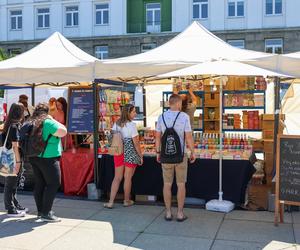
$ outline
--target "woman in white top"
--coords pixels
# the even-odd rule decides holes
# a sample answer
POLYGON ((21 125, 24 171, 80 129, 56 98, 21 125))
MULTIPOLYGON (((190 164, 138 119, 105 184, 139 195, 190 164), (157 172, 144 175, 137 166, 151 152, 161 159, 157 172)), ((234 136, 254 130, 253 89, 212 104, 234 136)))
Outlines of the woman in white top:
POLYGON ((114 125, 112 129, 116 132, 120 132, 122 136, 123 140, 124 148, 124 153, 118 156, 114 156, 115 172, 114 180, 113 180, 111 188, 110 198, 109 202, 104 204, 104 208, 113 208, 114 200, 117 193, 119 189, 119 186, 124 176, 124 206, 128 207, 134 204, 134 203, 130 198, 132 179, 135 169, 138 165, 142 165, 143 161, 143 158, 139 142, 139 137, 137 129, 135 123, 131 121, 135 118, 136 114, 135 107, 131 104, 126 104, 122 110, 121 117, 114 125))

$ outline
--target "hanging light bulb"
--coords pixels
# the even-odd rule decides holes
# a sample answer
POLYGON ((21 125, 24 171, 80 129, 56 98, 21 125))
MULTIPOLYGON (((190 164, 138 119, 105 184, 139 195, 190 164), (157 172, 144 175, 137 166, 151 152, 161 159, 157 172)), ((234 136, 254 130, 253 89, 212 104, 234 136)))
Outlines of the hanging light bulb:
POLYGON ((214 81, 211 77, 210 79, 210 86, 213 86, 214 85, 214 81))
POLYGON ((215 92, 217 91, 217 86, 215 84, 212 88, 212 91, 215 92))

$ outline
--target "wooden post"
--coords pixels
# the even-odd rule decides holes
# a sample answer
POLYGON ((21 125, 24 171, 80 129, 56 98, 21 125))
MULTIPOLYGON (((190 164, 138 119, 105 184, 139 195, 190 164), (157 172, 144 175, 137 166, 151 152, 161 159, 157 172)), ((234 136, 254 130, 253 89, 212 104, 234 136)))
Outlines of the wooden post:
POLYGON ((99 134, 99 129, 98 131, 99 123, 99 114, 98 95, 98 90, 97 86, 98 86, 97 82, 94 81, 93 84, 93 96, 94 102, 93 100, 94 109, 93 107, 94 120, 93 124, 94 124, 93 138, 94 148, 94 182, 98 187, 98 152, 99 134))
POLYGON ((276 140, 277 140, 277 148, 276 153, 277 151, 276 160, 276 178, 275 199, 275 226, 278 226, 278 222, 279 208, 279 174, 280 174, 279 170, 279 166, 280 154, 279 156, 280 148, 279 137, 277 136, 273 139, 276 140))

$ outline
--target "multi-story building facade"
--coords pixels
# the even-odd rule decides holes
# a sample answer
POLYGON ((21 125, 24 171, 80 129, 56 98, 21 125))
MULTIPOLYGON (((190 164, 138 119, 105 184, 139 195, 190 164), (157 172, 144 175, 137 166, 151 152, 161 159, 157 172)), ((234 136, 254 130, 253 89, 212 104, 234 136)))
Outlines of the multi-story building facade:
POLYGON ((164 43, 186 28, 194 20, 200 21, 205 27, 224 40, 235 46, 261 51, 287 53, 300 50, 300 19, 297 12, 300 8, 300 0, 0 0, 0 47, 13 54, 25 51, 32 47, 57 30, 87 52, 101 58, 114 58, 138 53, 146 51, 164 43))

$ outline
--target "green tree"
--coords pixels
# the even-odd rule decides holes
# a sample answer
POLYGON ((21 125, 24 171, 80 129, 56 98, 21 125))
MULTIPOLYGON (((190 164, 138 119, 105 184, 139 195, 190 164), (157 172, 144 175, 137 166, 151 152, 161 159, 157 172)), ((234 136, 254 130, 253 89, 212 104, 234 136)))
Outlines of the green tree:
POLYGON ((1 47, 0 49, 0 61, 5 60, 9 58, 9 56, 1 47))

